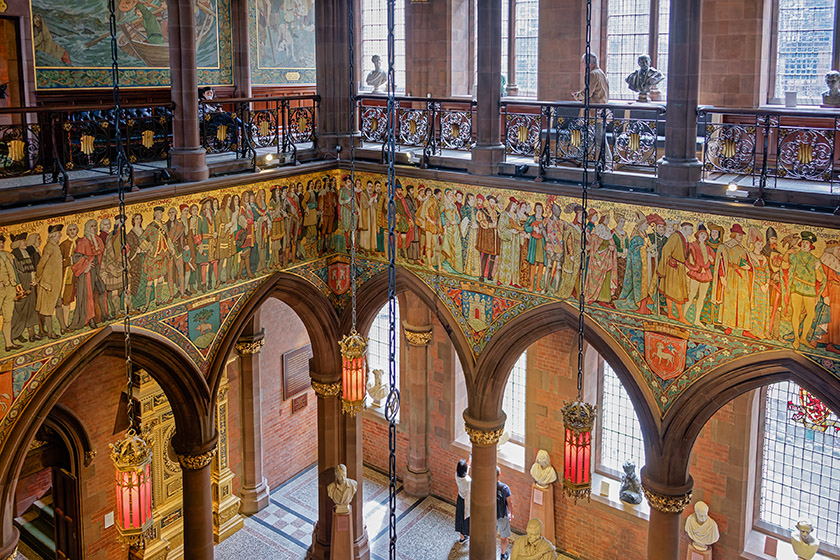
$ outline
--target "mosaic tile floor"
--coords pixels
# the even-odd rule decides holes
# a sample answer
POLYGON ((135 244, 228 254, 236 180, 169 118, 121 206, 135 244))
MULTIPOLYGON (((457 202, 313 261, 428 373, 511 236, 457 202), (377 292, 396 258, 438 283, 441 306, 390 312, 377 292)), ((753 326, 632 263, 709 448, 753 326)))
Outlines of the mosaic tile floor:
MULTIPOLYGON (((257 514, 246 519, 244 528, 215 548, 215 560, 237 560, 246 557, 250 560, 302 560, 311 541, 311 534, 317 514, 317 470, 314 465, 272 492, 269 506, 257 514)), ((397 486, 398 560, 458 560, 468 558, 468 544, 459 544, 454 528, 454 506, 435 498, 416 499, 403 492, 402 485, 397 486)), ((388 556, 388 481, 386 476, 366 468, 364 483, 364 516, 371 545, 371 560, 385 560, 388 556)))

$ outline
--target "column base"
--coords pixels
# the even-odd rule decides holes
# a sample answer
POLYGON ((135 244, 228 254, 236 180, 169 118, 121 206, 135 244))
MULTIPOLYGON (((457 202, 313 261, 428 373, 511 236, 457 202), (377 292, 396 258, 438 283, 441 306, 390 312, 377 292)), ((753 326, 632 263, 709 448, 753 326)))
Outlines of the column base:
POLYGON ((241 503, 240 510, 243 514, 252 515, 262 510, 269 504, 270 496, 270 489, 265 478, 254 488, 247 488, 243 487, 240 492, 241 503))
POLYGON ((422 498, 428 497, 431 493, 432 486, 431 473, 428 469, 422 472, 415 472, 407 468, 403 480, 403 487, 406 492, 413 497, 422 498))
POLYGON ((501 143, 496 144, 491 144, 477 145, 473 147, 471 152, 472 158, 469 168, 470 173, 478 175, 494 175, 498 173, 499 169, 499 164, 504 160, 505 148, 501 143))
POLYGON ((19 540, 19 533, 16 527, 12 527, 12 535, 8 543, 6 543, 0 547, 0 560, 14 560, 17 556, 17 548, 19 540))
POLYGON ((370 560, 370 547, 366 527, 365 527, 359 539, 353 543, 353 560, 370 560))
POLYGON ((313 529, 312 538, 312 543, 308 549, 306 555, 306 560, 330 560, 330 544, 321 542, 317 540, 318 530, 318 524, 316 523, 313 529))
POLYGON ((206 163, 206 151, 200 147, 194 148, 178 148, 172 149, 170 153, 171 159, 171 166, 182 182, 195 182, 205 180, 209 178, 209 169, 206 163))
POLYGON ((702 164, 697 158, 683 159, 678 159, 665 157, 659 161, 656 189, 658 193, 677 196, 695 196, 698 184, 702 176, 702 164))

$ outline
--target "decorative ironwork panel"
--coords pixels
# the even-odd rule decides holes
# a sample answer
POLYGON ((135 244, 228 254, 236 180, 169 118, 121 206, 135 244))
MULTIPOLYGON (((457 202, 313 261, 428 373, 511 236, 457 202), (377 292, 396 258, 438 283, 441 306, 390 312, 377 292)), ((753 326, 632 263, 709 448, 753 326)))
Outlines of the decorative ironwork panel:
POLYGON ((626 165, 652 167, 656 167, 657 127, 658 122, 654 120, 634 119, 615 119, 613 123, 613 131, 614 145, 612 161, 616 165, 626 165))
POLYGON ((297 143, 312 142, 314 139, 314 107, 296 107, 289 109, 288 118, 288 132, 292 142, 297 143))
POLYGON ((507 153, 520 155, 533 156, 538 148, 540 140, 540 126, 541 116, 538 114, 515 114, 507 114, 505 126, 505 145, 507 153))
POLYGON ((471 149, 473 143, 472 134, 472 111, 456 111, 442 110, 440 114, 440 127, 441 147, 445 149, 462 150, 467 151, 471 149))
POLYGON ((203 145, 207 153, 223 153, 237 151, 239 147, 240 122, 237 113, 230 111, 205 111, 201 122, 203 145))
POLYGON ((399 144, 410 146, 424 146, 427 140, 429 129, 429 113, 427 109, 406 109, 400 108, 398 113, 399 133, 399 144))
POLYGON ((361 113, 362 122, 361 131, 363 141, 378 143, 384 143, 387 129, 387 115, 385 107, 363 107, 361 113))
POLYGON ((554 135, 555 145, 553 152, 553 158, 555 162, 572 162, 578 166, 582 165, 584 153, 584 135, 586 133, 589 151, 588 160, 594 162, 596 158, 596 134, 595 117, 590 118, 588 127, 583 116, 577 117, 557 116, 554 135))
POLYGON ((6 125, 0 126, 0 177, 7 178, 41 173, 43 169, 43 159, 41 139, 41 128, 39 124, 21 124, 19 125, 6 125))
POLYGON ((127 154, 131 163, 157 161, 167 159, 169 154, 172 125, 171 115, 166 114, 127 118, 126 122, 127 154))
POLYGON ((68 116, 78 120, 64 120, 61 125, 63 136, 64 167, 68 170, 101 167, 109 167, 111 163, 111 145, 112 135, 111 124, 106 117, 99 119, 87 118, 86 114, 77 113, 68 116))
POLYGON ((776 170, 776 175, 781 178, 831 182, 833 172, 833 146, 834 130, 779 127, 778 132, 778 152, 776 170))
POLYGON ((704 156, 704 169, 708 172, 715 172, 744 174, 751 175, 755 169, 756 145, 756 126, 734 124, 708 124, 705 129, 704 156))
POLYGON ((276 109, 267 109, 263 110, 251 110, 249 114, 249 124, 251 133, 251 137, 255 148, 264 148, 277 146, 278 132, 278 114, 276 109))

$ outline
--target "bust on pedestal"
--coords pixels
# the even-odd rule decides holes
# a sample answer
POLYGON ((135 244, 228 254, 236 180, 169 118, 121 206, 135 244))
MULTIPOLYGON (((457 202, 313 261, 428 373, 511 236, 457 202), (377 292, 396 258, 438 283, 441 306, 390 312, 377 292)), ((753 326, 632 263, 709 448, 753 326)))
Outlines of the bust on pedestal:
POLYGON ((622 477, 622 483, 619 490, 619 496, 621 501, 632 505, 637 505, 641 503, 642 499, 642 494, 641 483, 635 471, 636 466, 633 461, 626 461, 622 467, 625 474, 622 477))
POLYGON ((517 538, 512 548, 510 560, 557 560, 557 554, 554 545, 542 535, 543 523, 538 519, 532 519, 527 523, 526 534, 517 538))
POLYGON ((694 507, 694 512, 686 519, 685 526, 685 530, 692 542, 687 551, 687 560, 711 560, 712 556, 711 546, 719 540, 720 536, 717 524, 713 519, 709 517, 709 507, 704 501, 698 501, 694 507))
POLYGON ((557 481, 557 474, 555 469, 551 464, 550 455, 544 450, 538 450, 534 464, 530 468, 530 473, 534 481, 531 496, 530 517, 532 521, 538 520, 542 523, 541 533, 548 541, 553 542, 555 535, 554 498, 552 484, 557 481))
POLYGON ((648 94, 665 78, 661 72, 651 66, 651 58, 647 55, 640 55, 638 59, 639 68, 626 77, 625 80, 630 90, 638 93, 637 102, 649 102, 649 98, 648 94))
POLYGON ((825 82, 829 89, 822 93, 822 107, 826 107, 831 108, 840 107, 840 72, 833 70, 825 74, 825 82))
POLYGON ((384 371, 380 369, 375 369, 371 372, 374 377, 374 381, 368 384, 367 388, 368 390, 368 394, 372 400, 371 406, 374 408, 380 408, 382 405, 382 400, 387 396, 387 387, 383 382, 384 371))
POLYGON ((381 70, 381 59, 379 55, 374 55, 370 58, 375 68, 370 72, 369 72, 366 78, 366 85, 373 87, 373 93, 381 93, 381 88, 387 81, 387 74, 381 70))
POLYGON ((813 523, 809 520, 805 519, 798 522, 795 529, 791 533, 791 544, 795 553, 800 560, 811 560, 815 555, 819 547, 820 542, 813 533, 813 523))
POLYGON ((340 464, 335 467, 335 481, 329 484, 327 488, 327 494, 335 504, 334 513, 332 517, 332 539, 330 551, 330 560, 353 560, 353 522, 350 505, 355 495, 357 487, 357 481, 347 478, 347 470, 345 465, 340 464))

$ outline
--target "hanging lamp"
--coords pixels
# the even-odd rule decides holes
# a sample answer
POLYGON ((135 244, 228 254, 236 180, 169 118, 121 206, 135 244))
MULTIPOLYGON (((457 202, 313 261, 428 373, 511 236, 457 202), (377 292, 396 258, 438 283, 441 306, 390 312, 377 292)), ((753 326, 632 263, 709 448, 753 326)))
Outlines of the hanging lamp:
POLYGON ((116 526, 119 540, 126 546, 142 546, 142 540, 153 524, 151 463, 153 450, 136 429, 134 402, 132 393, 133 383, 133 370, 130 329, 130 316, 128 312, 129 285, 128 272, 128 254, 125 219, 125 197, 126 183, 131 183, 133 175, 124 147, 121 122, 122 118, 119 82, 118 52, 116 34, 117 25, 115 0, 108 0, 112 64, 112 83, 114 103, 114 141, 116 152, 116 167, 118 175, 118 189, 122 266, 122 282, 126 385, 128 428, 122 439, 110 445, 111 457, 116 471, 115 484, 117 504, 116 526))
POLYGON ((588 173, 589 153, 590 88, 591 26, 592 9, 591 0, 586 1, 586 37, 584 105, 584 121, 581 205, 581 245, 579 269, 578 300, 579 307, 577 385, 577 397, 575 401, 565 403, 561 411, 564 422, 564 471, 563 481, 564 495, 572 497, 576 501, 585 497, 589 500, 591 493, 591 463, 592 431, 596 417, 596 406, 584 401, 582 396, 584 359, 583 355, 585 316, 584 288, 586 272, 587 214, 589 177, 588 173))
POLYGON ((352 326, 350 334, 344 336, 339 342, 342 358, 342 411, 352 417, 365 408, 365 401, 368 370, 367 363, 367 339, 357 331, 357 297, 356 232, 355 155, 355 143, 351 133, 355 129, 356 101, 354 94, 355 82, 354 55, 354 18, 352 2, 348 10, 349 46, 349 101, 348 122, 351 128, 349 152, 351 194, 351 236, 350 259, 352 326))

